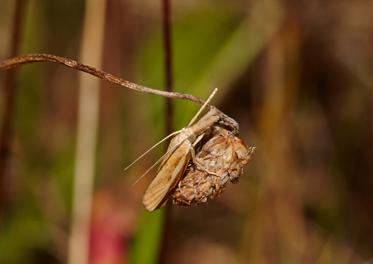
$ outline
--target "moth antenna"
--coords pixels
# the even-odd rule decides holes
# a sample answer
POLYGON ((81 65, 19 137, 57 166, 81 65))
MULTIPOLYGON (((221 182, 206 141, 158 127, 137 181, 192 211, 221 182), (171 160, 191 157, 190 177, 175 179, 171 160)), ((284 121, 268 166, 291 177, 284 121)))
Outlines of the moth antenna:
MULTIPOLYGON (((174 152, 186 139, 180 142, 180 143, 176 145, 171 149, 167 150, 166 153, 161 156, 151 167, 136 180, 132 185, 133 186, 138 182, 145 176, 158 164, 163 160, 163 158, 169 154, 174 152)), ((178 132, 182 131, 180 130, 173 133, 173 134, 177 132, 178 132)))
MULTIPOLYGON (((182 142, 181 143, 174 147, 173 149, 169 150, 163 155, 149 168, 148 169, 148 170, 139 177, 132 185, 133 186, 137 183, 145 176, 157 165, 162 161, 165 156, 172 152, 176 150, 179 145, 180 147, 180 145, 182 142)), ((173 133, 179 132, 177 131, 173 133)))
POLYGON ((181 132, 181 129, 170 134, 158 142, 150 148, 136 159, 124 169, 124 171, 128 170, 131 167, 137 162, 141 159, 146 155, 160 144, 171 137, 181 132))
POLYGON ((201 107, 198 112, 197 112, 189 123, 188 126, 192 125, 196 120, 207 105, 212 99, 218 90, 218 88, 215 88, 210 95, 203 105, 201 107))

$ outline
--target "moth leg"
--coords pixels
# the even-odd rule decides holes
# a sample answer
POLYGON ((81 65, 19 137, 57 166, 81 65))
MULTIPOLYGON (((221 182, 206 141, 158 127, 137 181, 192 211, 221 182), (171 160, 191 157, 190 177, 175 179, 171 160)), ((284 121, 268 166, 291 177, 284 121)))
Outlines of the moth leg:
POLYGON ((194 147, 201 141, 204 135, 205 134, 200 134, 202 135, 199 135, 197 139, 193 143, 190 149, 192 159, 195 164, 199 163, 198 162, 196 158, 194 147))
MULTIPOLYGON (((205 166, 196 160, 194 160, 195 166, 196 164, 197 169, 199 169, 209 174, 210 175, 214 176, 219 177, 221 178, 222 177, 218 174, 214 172, 210 171, 209 170, 205 168, 205 166)), ((194 153, 194 150, 193 151, 194 153)))
POLYGON ((197 139, 195 141, 192 146, 195 147, 202 139, 204 135, 205 134, 200 134, 202 135, 199 135, 197 139))

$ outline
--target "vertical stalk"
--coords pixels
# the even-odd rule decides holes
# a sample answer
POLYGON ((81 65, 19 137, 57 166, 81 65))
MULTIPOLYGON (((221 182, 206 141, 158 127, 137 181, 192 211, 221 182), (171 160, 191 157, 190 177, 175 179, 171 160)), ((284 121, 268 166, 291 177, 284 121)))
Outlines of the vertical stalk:
MULTIPOLYGON (((12 131, 13 129, 13 116, 15 107, 16 85, 15 86, 16 69, 7 72, 4 85, 4 99, 3 120, 0 133, 0 220, 6 212, 9 201, 10 183, 10 177, 8 171, 11 152, 11 146, 13 135, 12 131)), ((20 45, 24 12, 26 6, 27 0, 16 0, 13 18, 13 24, 9 57, 13 57, 18 55, 20 45)))
POLYGON ((299 87, 298 83, 299 71, 299 31, 297 21, 289 17, 284 22, 281 30, 273 37, 265 55, 265 81, 266 95, 263 100, 260 119, 260 132, 262 139, 262 147, 266 152, 265 166, 261 173, 266 185, 261 200, 261 207, 256 220, 255 235, 261 249, 252 252, 252 257, 251 261, 285 263, 305 263, 304 259, 307 253, 307 239, 302 208, 302 196, 297 185, 299 181, 295 159, 295 148, 291 139, 293 126, 292 120, 296 105, 296 100, 299 87), (263 249, 269 246, 271 250, 267 252, 263 249))
MULTIPOLYGON (((165 80, 165 85, 166 91, 171 92, 173 91, 173 76, 172 45, 171 12, 171 4, 170 0, 162 0, 162 17, 163 39, 164 58, 165 80)), ((170 235, 171 213, 171 206, 168 204, 165 209, 165 215, 161 247, 160 252, 159 258, 159 263, 164 263, 166 262, 168 243, 170 235)), ((173 107, 171 99, 167 97, 166 102, 166 108, 165 117, 166 123, 166 135, 172 133, 173 111, 173 107)))
MULTIPOLYGON (((165 80, 165 85, 166 91, 171 92, 173 91, 173 72, 172 49, 171 14, 171 5, 170 0, 162 0, 162 17, 163 39, 164 58, 165 80)), ((173 127, 172 129, 173 115, 173 108, 172 101, 169 97, 166 100, 166 134, 172 133, 173 127)))
MULTIPOLYGON (((89 238, 93 185, 95 169, 95 160, 97 137, 99 106, 99 91, 100 81, 93 78, 81 72, 79 82, 80 89, 79 100, 79 105, 76 152, 74 178, 71 232, 69 239, 68 264, 85 264, 89 263, 89 238)), ((83 34, 80 55, 82 61, 95 67, 100 67, 102 60, 102 56, 106 7, 106 0, 87 0, 86 5, 85 18, 83 28, 83 34)))

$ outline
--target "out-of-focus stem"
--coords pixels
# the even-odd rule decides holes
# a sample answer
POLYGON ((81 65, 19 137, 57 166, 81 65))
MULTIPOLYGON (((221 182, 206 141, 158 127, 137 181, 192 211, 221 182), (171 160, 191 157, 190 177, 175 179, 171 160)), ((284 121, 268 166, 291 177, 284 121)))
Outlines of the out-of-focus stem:
MULTIPOLYGON (((164 57, 165 79, 165 87, 167 92, 173 92, 173 70, 172 47, 172 40, 171 17, 171 5, 170 0, 162 0, 163 4, 163 37, 164 57)), ((173 130, 172 126, 173 116, 173 107, 171 99, 166 99, 166 134, 170 134, 173 130)))
MULTIPOLYGON (((95 159, 97 138, 99 103, 99 89, 100 81, 81 73, 79 81, 80 88, 77 139, 75 165, 72 213, 71 231, 69 241, 68 264, 85 264, 89 263, 89 239, 91 208, 95 166, 95 159)), ((97 67, 101 65, 104 34, 104 30, 106 7, 106 0, 88 0, 86 4, 85 18, 83 28, 83 36, 80 54, 81 60, 97 67)))
MULTIPOLYGON (((162 0, 162 14, 163 40, 164 58, 165 80, 165 87, 167 92, 173 92, 173 70, 172 49, 172 45, 171 12, 171 5, 170 0, 162 0)), ((164 210, 165 216, 163 224, 164 225, 163 230, 159 259, 159 263, 166 263, 167 254, 168 242, 170 238, 171 212, 172 208, 168 204, 164 210)), ((172 101, 168 98, 166 101, 166 110, 165 114, 166 126, 166 136, 172 132, 173 110, 172 101)))
MULTIPOLYGON (((13 118, 13 114, 15 106, 16 87, 15 82, 16 71, 9 71, 5 77, 4 92, 4 105, 2 122, 0 134, 0 220, 5 213, 7 205, 9 201, 9 186, 10 180, 8 172, 9 162, 11 154, 11 150, 13 118)), ((10 52, 9 53, 10 57, 14 56, 18 53, 21 39, 21 30, 23 22, 25 8, 27 0, 16 0, 13 19, 13 27, 12 31, 10 52)))

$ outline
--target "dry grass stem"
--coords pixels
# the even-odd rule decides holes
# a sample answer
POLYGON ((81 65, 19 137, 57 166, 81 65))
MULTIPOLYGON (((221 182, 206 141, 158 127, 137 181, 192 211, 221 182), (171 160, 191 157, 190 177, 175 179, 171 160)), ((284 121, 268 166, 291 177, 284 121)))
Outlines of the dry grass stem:
POLYGON ((55 55, 49 54, 39 53, 41 54, 27 54, 27 55, 10 58, 0 62, 0 71, 4 71, 26 64, 38 62, 48 62, 57 63, 73 69, 87 73, 109 82, 115 84, 140 92, 163 96, 164 97, 171 98, 188 100, 202 105, 205 101, 195 96, 187 94, 175 92, 169 92, 155 89, 147 87, 134 83, 93 67, 78 62, 72 59, 67 58, 55 55))

